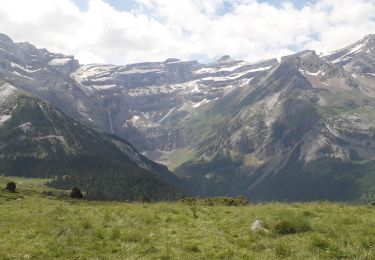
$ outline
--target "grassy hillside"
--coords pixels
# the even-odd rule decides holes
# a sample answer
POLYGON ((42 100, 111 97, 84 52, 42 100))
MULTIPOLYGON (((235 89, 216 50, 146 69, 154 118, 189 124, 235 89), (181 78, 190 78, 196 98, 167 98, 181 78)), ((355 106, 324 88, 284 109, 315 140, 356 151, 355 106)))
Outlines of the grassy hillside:
POLYGON ((375 206, 361 206, 327 203, 265 204, 234 207, 220 206, 191 206, 180 203, 166 203, 148 204, 76 201, 57 197, 61 192, 41 185, 46 180, 5 177, 0 177, 0 185, 4 188, 7 181, 14 180, 17 184, 17 194, 0 190, 0 259, 282 259, 371 259, 375 254, 375 206), (252 233, 248 227, 257 219, 263 220, 268 228, 268 232, 252 233), (54 196, 42 195, 44 190, 51 190, 54 196))

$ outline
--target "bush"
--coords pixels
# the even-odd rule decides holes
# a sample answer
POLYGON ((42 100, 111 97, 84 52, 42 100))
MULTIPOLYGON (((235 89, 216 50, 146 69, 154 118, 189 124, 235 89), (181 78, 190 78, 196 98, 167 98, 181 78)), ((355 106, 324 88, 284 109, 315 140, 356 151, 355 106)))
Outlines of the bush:
POLYGON ((70 197, 70 196, 71 195, 66 192, 62 191, 56 194, 57 198, 62 199, 66 199, 70 197))
POLYGON ((304 217, 300 216, 295 216, 291 215, 293 216, 284 217, 276 221, 276 223, 274 224, 272 229, 275 234, 280 235, 294 234, 298 233, 305 232, 312 230, 310 224, 304 217))
POLYGON ((6 189, 11 192, 15 192, 16 190, 16 186, 15 182, 8 182, 6 186, 6 189))
POLYGON ((42 195, 47 196, 54 196, 54 193, 51 191, 44 191, 43 190, 42 195))
POLYGON ((79 188, 75 187, 73 187, 71 192, 70 195, 71 198, 82 199, 83 197, 83 195, 79 188))
POLYGON ((211 206, 243 206, 248 204, 249 202, 245 197, 241 196, 233 198, 234 197, 215 197, 209 198, 189 197, 185 197, 179 200, 183 203, 192 206, 192 205, 211 206))
POLYGON ((150 203, 150 199, 148 197, 144 196, 142 196, 141 198, 140 196, 139 202, 144 203, 150 203))

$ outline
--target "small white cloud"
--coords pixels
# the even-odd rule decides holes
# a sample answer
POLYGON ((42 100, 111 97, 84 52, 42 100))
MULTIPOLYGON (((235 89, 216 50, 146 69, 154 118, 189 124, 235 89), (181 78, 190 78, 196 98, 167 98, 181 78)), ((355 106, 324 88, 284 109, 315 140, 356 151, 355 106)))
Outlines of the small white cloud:
POLYGON ((221 12, 228 1, 222 0, 137 0, 137 9, 126 11, 118 11, 103 0, 89 0, 88 10, 82 11, 70 0, 53 1, 49 0, 0 0, 0 31, 7 34, 17 41, 28 41, 39 47, 45 47, 52 51, 75 55, 82 63, 101 62, 120 64, 134 62, 164 60, 170 57, 185 59, 201 56, 203 61, 212 60, 228 53, 236 58, 254 61, 267 58, 278 57, 306 48, 324 52, 342 47, 357 40, 366 34, 375 32, 375 2, 371 0, 319 0, 314 4, 308 4, 298 9, 289 3, 277 7, 266 3, 253 0, 230 0, 231 8, 221 12))

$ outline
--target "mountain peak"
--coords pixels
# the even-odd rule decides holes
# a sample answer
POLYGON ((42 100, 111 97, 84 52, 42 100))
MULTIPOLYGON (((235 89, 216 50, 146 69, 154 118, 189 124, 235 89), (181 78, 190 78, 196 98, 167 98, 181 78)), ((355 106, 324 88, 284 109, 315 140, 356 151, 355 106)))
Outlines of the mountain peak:
POLYGON ((365 40, 370 39, 374 39, 375 41, 375 34, 369 34, 365 36, 364 36, 362 40, 362 41, 365 40))
POLYGON ((10 37, 5 34, 1 33, 0 34, 0 43, 12 44, 13 42, 10 37))
POLYGON ((172 63, 179 62, 182 60, 175 58, 169 58, 164 61, 166 63, 172 63))
POLYGON ((226 55, 222 56, 219 60, 216 61, 219 63, 223 63, 232 62, 233 60, 230 55, 226 55))
POLYGON ((369 34, 365 36, 362 39, 351 45, 348 47, 351 47, 351 49, 355 49, 356 52, 365 52, 370 48, 374 47, 375 45, 375 34, 369 34))
POLYGON ((281 62, 285 61, 286 60, 298 58, 307 59, 311 58, 315 58, 319 57, 314 50, 303 50, 303 51, 290 55, 281 57, 281 62))
MULTIPOLYGON (((350 63, 357 59, 357 57, 362 57, 363 55, 367 56, 366 60, 375 55, 375 34, 370 34, 365 36, 360 40, 346 47, 330 53, 323 57, 335 64, 339 64, 343 66, 347 66, 350 63)), ((368 65, 362 64, 366 66, 368 65)))

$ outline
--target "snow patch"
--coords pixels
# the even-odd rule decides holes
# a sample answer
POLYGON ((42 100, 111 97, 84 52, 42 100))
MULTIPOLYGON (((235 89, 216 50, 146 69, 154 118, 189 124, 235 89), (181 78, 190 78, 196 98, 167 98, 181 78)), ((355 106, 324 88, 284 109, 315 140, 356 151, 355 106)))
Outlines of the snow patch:
POLYGON ((162 123, 175 109, 176 108, 171 108, 165 116, 161 119, 160 119, 158 123, 162 123))
POLYGON ((88 65, 84 65, 82 66, 76 71, 71 74, 71 77, 80 82, 90 79, 91 80, 95 79, 98 80, 111 79, 109 78, 111 75, 113 70, 117 68, 117 66, 113 65, 92 64, 88 65))
POLYGON ((269 66, 265 67, 262 67, 254 69, 253 69, 246 71, 246 73, 255 72, 267 70, 271 68, 273 66, 269 66))
POLYGON ((11 119, 12 116, 10 115, 0 115, 0 125, 2 125, 2 124, 10 119, 11 119))
POLYGON ((202 68, 200 69, 194 73, 199 74, 214 73, 218 71, 217 69, 213 68, 202 68))
POLYGON ((12 74, 23 77, 28 79, 33 80, 32 78, 21 74, 16 71, 12 71, 12 74))
POLYGON ((52 66, 65 65, 72 60, 69 58, 55 58, 51 60, 47 63, 52 66))
POLYGON ((26 67, 24 67, 16 63, 12 62, 11 63, 11 67, 14 68, 18 68, 24 71, 31 73, 36 72, 42 70, 42 68, 41 68, 34 70, 30 69, 31 66, 27 66, 26 64, 26 67))
POLYGON ((362 48, 363 47, 366 45, 367 41, 365 42, 354 47, 353 47, 347 55, 352 54, 350 53, 355 53, 359 52, 362 48))
POLYGON ((96 90, 104 90, 116 87, 118 85, 91 85, 92 88, 96 90))
POLYGON ((132 69, 125 71, 119 72, 119 74, 136 74, 134 73, 142 74, 155 72, 156 73, 162 73, 164 72, 159 69, 148 69, 136 68, 132 68, 132 69))
POLYGON ((0 103, 5 102, 8 97, 16 92, 17 92, 17 88, 16 88, 8 83, 6 83, 1 86, 0 87, 0 103))
POLYGON ((195 88, 190 91, 193 93, 200 93, 201 91, 200 92, 199 87, 200 86, 196 85, 193 87, 195 88))
POLYGON ((134 125, 132 126, 136 126, 136 123, 139 121, 140 117, 141 116, 135 115, 131 118, 131 119, 126 121, 126 122, 130 122, 134 125))
POLYGON ((18 128, 20 129, 24 132, 26 132, 32 128, 32 124, 31 122, 27 122, 23 124, 22 124, 15 128, 18 129, 18 128))
POLYGON ((240 73, 235 73, 229 76, 223 77, 206 77, 201 79, 201 80, 208 81, 214 81, 219 82, 224 81, 235 80, 248 74, 251 73, 263 71, 270 69, 273 66, 269 66, 267 67, 262 67, 254 69, 247 70, 240 73))
POLYGON ((304 74, 310 75, 312 76, 325 75, 325 72, 324 72, 320 70, 316 72, 310 72, 306 70, 299 69, 300 72, 304 74))
POLYGON ((34 137, 33 140, 38 141, 48 139, 55 139, 65 144, 66 144, 66 141, 64 137, 63 136, 53 135, 46 135, 48 136, 34 137))
POLYGON ((249 64, 248 62, 241 62, 233 66, 228 67, 214 68, 210 67, 202 68, 195 72, 195 74, 205 74, 207 73, 211 74, 219 72, 232 72, 237 69, 249 64))
POLYGON ((204 99, 203 100, 193 105, 193 108, 197 108, 201 106, 202 105, 206 104, 210 102, 210 100, 204 99))
POLYGON ((350 49, 349 52, 338 58, 331 63, 337 63, 343 61, 345 61, 350 58, 346 56, 349 56, 351 54, 360 52, 361 50, 366 44, 368 40, 366 42, 359 44, 350 49))
POLYGON ((10 54, 13 55, 14 55, 14 53, 2 48, 0 48, 0 50, 10 54))

